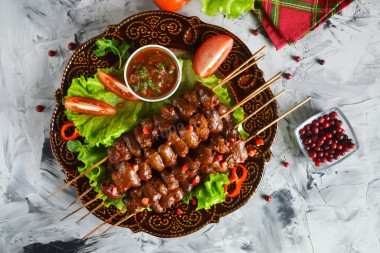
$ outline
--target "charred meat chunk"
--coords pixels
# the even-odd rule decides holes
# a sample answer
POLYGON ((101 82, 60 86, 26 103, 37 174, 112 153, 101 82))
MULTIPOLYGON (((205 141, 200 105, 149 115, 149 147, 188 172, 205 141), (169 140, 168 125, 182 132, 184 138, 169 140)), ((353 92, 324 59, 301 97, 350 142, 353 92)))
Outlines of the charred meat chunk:
POLYGON ((221 119, 219 115, 216 110, 210 109, 209 110, 205 110, 204 113, 206 117, 208 123, 209 131, 212 133, 218 133, 222 131, 223 129, 223 124, 221 119))
POLYGON ((132 158, 132 154, 129 151, 127 147, 122 138, 118 138, 115 142, 114 145, 115 149, 119 152, 122 161, 127 161, 131 159, 132 158))
POLYGON ((132 196, 126 195, 122 200, 123 202, 126 206, 127 210, 131 213, 136 213, 140 211, 142 207, 139 204, 136 200, 131 197, 132 196))
POLYGON ((198 148, 194 150, 195 155, 195 159, 201 163, 201 164, 208 165, 212 163, 214 159, 214 156, 211 148, 209 147, 208 147, 202 143, 198 146, 198 148))
POLYGON ((173 125, 179 122, 180 122, 180 116, 173 106, 169 104, 164 104, 161 108, 161 116, 165 119, 170 123, 173 125))
POLYGON ((107 147, 107 152, 109 159, 109 163, 114 163, 116 164, 122 161, 120 153, 114 148, 116 147, 109 147, 108 149, 107 147))
POLYGON ((156 150, 152 149, 146 149, 145 152, 145 158, 148 162, 150 166, 154 169, 158 171, 162 171, 165 167, 164 163, 161 156, 159 154, 156 150))
MULTIPOLYGON (((228 110, 227 106, 222 103, 219 103, 219 105, 215 107, 217 111, 220 116, 224 115, 224 114, 229 111, 228 110)), ((226 122, 227 122, 232 125, 234 124, 234 119, 232 115, 232 113, 231 113, 227 114, 227 115, 223 117, 223 123, 226 122)))
POLYGON ((149 132, 152 137, 152 139, 155 139, 158 135, 158 131, 157 127, 156 127, 151 119, 147 118, 148 119, 143 119, 140 124, 143 131, 149 132))
POLYGON ((174 150, 177 155, 181 157, 185 157, 188 154, 189 150, 189 149, 185 142, 180 138, 175 130, 171 130, 168 135, 168 137, 167 139, 171 146, 174 150))
POLYGON ((209 88, 200 83, 199 83, 195 86, 195 90, 198 94, 199 99, 203 107, 207 109, 212 108, 219 104, 219 99, 218 99, 216 94, 209 88))
POLYGON ((142 152, 143 153, 139 145, 135 139, 132 133, 127 133, 123 135, 123 139, 125 143, 128 148, 128 149, 133 156, 142 156, 142 152))
POLYGON ((190 118, 196 111, 196 108, 191 104, 184 99, 182 98, 173 98, 173 102, 172 100, 173 105, 177 110, 178 111, 181 118, 187 122, 190 118))
POLYGON ((186 180, 186 179, 189 175, 188 170, 185 170, 178 166, 174 166, 171 168, 171 172, 174 176, 176 180, 180 182, 186 180))
POLYGON ((166 168, 175 164, 177 160, 177 157, 173 150, 172 150, 170 146, 167 142, 163 144, 161 144, 158 148, 158 152, 164 162, 165 166, 166 168))
POLYGON ((170 191, 178 187, 179 185, 178 181, 176 179, 173 173, 171 173, 167 170, 163 170, 160 174, 162 181, 168 189, 170 191))
POLYGON ((121 198, 122 194, 118 191, 116 186, 115 186, 113 182, 109 181, 106 181, 100 184, 102 185, 100 186, 101 190, 108 198, 113 199, 117 199, 121 198))
POLYGON ((170 122, 166 119, 160 114, 155 114, 153 117, 154 123, 157 127, 160 133, 164 135, 173 128, 173 126, 171 122, 170 122))
POLYGON ((219 153, 222 154, 228 153, 230 149, 229 144, 222 135, 218 134, 213 134, 210 139, 210 146, 219 153))
POLYGON ((149 164, 145 159, 144 161, 141 157, 137 157, 136 156, 135 161, 139 168, 138 172, 138 176, 139 176, 141 180, 146 181, 150 180, 152 177, 152 172, 151 168, 149 164))
POLYGON ((182 140, 191 148, 196 148, 200 142, 200 141, 197 134, 188 127, 182 126, 180 126, 179 133, 182 140))
POLYGON ((140 179, 137 174, 133 169, 131 164, 127 162, 122 162, 117 165, 117 169, 113 170, 111 174, 112 181, 114 182, 120 192, 120 193, 124 193, 131 188, 135 188, 140 186, 141 182, 140 183, 140 179))
POLYGON ((150 181, 152 184, 155 190, 162 195, 166 195, 168 193, 168 189, 167 188, 161 180, 157 177, 154 178, 150 181))
POLYGON ((183 94, 182 96, 186 101, 190 103, 196 108, 200 107, 200 101, 198 97, 197 92, 194 90, 186 90, 183 94))
POLYGON ((133 131, 135 138, 142 149, 150 148, 151 147, 153 143, 152 136, 153 135, 149 134, 144 133, 144 132, 140 126, 136 126, 133 130, 133 131))
POLYGON ((147 197, 148 197, 150 201, 154 202, 159 201, 162 196, 155 188, 152 181, 147 181, 142 187, 142 194, 147 197))
POLYGON ((194 127, 194 130, 198 136, 201 141, 205 141, 208 139, 210 131, 209 130, 208 123, 206 119, 203 114, 199 113, 197 113, 190 118, 189 123, 190 124, 194 127))

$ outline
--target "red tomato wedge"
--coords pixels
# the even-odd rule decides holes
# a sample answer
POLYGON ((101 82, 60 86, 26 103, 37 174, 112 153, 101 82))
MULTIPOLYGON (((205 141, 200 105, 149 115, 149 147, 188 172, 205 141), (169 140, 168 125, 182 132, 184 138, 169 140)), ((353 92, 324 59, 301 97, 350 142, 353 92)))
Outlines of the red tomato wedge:
POLYGON ((103 116, 110 116, 115 114, 116 113, 116 109, 112 106, 104 102, 98 100, 81 97, 79 97, 74 96, 66 99, 65 100, 64 106, 68 109, 75 112, 89 114, 103 116))
POLYGON ((156 4, 162 9, 166 10, 167 11, 172 11, 172 12, 180 10, 184 5, 191 1, 192 0, 155 0, 156 4))
POLYGON ((223 62, 226 58, 230 52, 233 46, 233 39, 226 35, 218 35, 208 39, 204 42, 202 44, 198 49, 194 57, 193 66, 195 73, 199 75, 200 77, 205 78, 214 73, 223 62))
POLYGON ((112 92, 118 96, 126 100, 131 101, 139 101, 140 99, 136 97, 131 93, 129 88, 125 83, 110 75, 102 71, 97 71, 98 77, 101 82, 106 88, 108 90, 112 92))

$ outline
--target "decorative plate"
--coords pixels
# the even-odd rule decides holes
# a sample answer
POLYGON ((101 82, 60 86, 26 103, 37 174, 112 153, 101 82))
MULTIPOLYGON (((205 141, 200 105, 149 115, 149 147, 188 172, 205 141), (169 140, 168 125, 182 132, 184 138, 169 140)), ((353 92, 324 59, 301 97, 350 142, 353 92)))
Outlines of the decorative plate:
MULTIPOLYGON (((111 54, 99 58, 91 52, 96 49, 95 40, 101 37, 123 41, 132 42, 138 47, 148 44, 157 44, 194 54, 196 50, 207 38, 220 34, 226 34, 234 39, 234 44, 231 52, 218 70, 222 76, 226 76, 240 65, 252 55, 246 45, 235 35, 220 27, 204 23, 198 17, 186 17, 173 13, 161 11, 151 11, 134 15, 126 19, 119 24, 108 26, 105 32, 89 40, 76 50, 70 59, 64 71, 60 89, 55 93, 57 104, 52 116, 50 132, 51 145, 56 158, 67 173, 66 181, 73 179, 78 173, 77 167, 83 165, 77 159, 77 153, 70 152, 60 134, 60 129, 67 121, 61 101, 66 94, 72 80, 82 75, 88 77, 94 75, 98 68, 104 68, 112 66, 119 60, 111 54)), ((160 237, 178 237, 193 233, 208 224, 219 222, 220 218, 236 210, 246 203, 255 192, 258 187, 263 175, 265 164, 271 157, 270 148, 276 135, 277 123, 258 136, 264 140, 265 145, 258 147, 252 141, 247 144, 247 148, 257 150, 257 156, 246 161, 245 165, 249 171, 248 176, 242 187, 240 195, 231 199, 227 198, 226 202, 214 206, 209 210, 195 210, 196 206, 192 204, 188 205, 181 201, 172 208, 161 214, 145 211, 139 213, 120 225, 129 228, 134 232, 142 231, 160 237), (176 214, 178 207, 185 212, 181 215, 176 214)), ((237 101, 241 100, 254 89, 264 84, 263 73, 256 65, 247 71, 231 81, 229 85, 237 101)), ((277 104, 273 102, 263 110, 245 123, 244 128, 248 133, 252 134, 277 118, 277 104)), ((246 116, 273 97, 272 92, 268 89, 243 106, 246 116)), ((118 211, 113 207, 107 208, 103 207, 93 213, 102 220, 106 220, 118 211)), ((73 185, 79 195, 90 187, 87 177, 83 177, 73 185)), ((84 204, 96 196, 94 190, 82 198, 84 204)), ((99 200, 86 207, 90 210, 100 204, 99 200)), ((111 221, 113 225, 125 215, 120 215, 111 221)))

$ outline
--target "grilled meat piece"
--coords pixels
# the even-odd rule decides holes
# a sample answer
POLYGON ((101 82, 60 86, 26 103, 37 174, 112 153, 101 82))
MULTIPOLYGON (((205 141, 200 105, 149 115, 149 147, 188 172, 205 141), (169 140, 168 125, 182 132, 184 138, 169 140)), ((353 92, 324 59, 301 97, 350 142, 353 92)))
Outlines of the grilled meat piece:
POLYGON ((195 131, 190 131, 188 127, 182 126, 180 126, 179 131, 180 136, 183 141, 191 148, 195 148, 199 145, 200 141, 195 131))
POLYGON ((117 165, 117 169, 111 172, 111 177, 113 182, 114 182, 118 189, 121 194, 124 193, 131 188, 135 188, 140 186, 141 182, 140 183, 140 179, 137 174, 133 169, 130 163, 126 162, 121 162, 117 165))
POLYGON ((198 108, 202 105, 201 104, 196 91, 194 90, 186 90, 182 95, 182 96, 185 100, 191 104, 196 108, 198 108))
POLYGON ((188 154, 189 150, 189 149, 185 142, 180 138, 175 130, 171 130, 168 135, 168 137, 167 139, 170 144, 174 150, 177 155, 181 157, 185 157, 188 154))
POLYGON ((213 134, 210 139, 210 146, 219 153, 222 154, 228 153, 230 149, 229 142, 227 142, 223 136, 219 134, 213 134))
POLYGON ((174 176, 176 180, 180 182, 185 180, 189 175, 189 174, 188 170, 185 170, 178 166, 174 166, 171 168, 171 172, 174 176))
POLYGON ((175 164, 177 160, 177 157, 173 150, 171 149, 170 145, 166 142, 158 147, 158 152, 162 158, 163 162, 164 160, 165 167, 167 167, 171 166, 175 164))
POLYGON ((196 108, 191 104, 184 99, 182 98, 173 98, 173 102, 172 100, 173 105, 177 110, 178 111, 181 118, 187 122, 188 122, 191 116, 196 112, 196 108))
POLYGON ((150 166, 148 162, 142 158, 141 157, 137 157, 136 156, 135 161, 139 167, 138 174, 141 180, 146 181, 150 180, 152 177, 152 171, 150 166))
POLYGON ((181 190, 186 194, 184 195, 190 194, 194 187, 191 183, 191 180, 189 183, 188 179, 183 181, 182 181, 179 183, 180 185, 181 190))
POLYGON ((142 187, 142 194, 150 199, 150 201, 155 202, 159 201, 160 200, 162 196, 155 188, 152 181, 147 181, 142 187))
MULTIPOLYGON (((220 116, 224 115, 224 114, 229 111, 228 110, 227 106, 222 103, 220 103, 215 107, 217 108, 215 108, 220 116)), ((224 116, 222 120, 224 124, 226 122, 227 122, 232 125, 234 124, 234 119, 232 113, 227 114, 229 115, 224 116)))
POLYGON ((218 133, 222 131, 223 129, 223 124, 221 119, 217 111, 212 109, 210 109, 204 111, 204 116, 205 114, 208 123, 209 131, 212 133, 218 133))
POLYGON ((166 133, 172 129, 172 123, 167 120, 168 119, 163 118, 163 116, 159 114, 154 114, 153 119, 154 123, 157 127, 162 136, 166 136, 166 133))
POLYGON ((213 166, 207 165, 202 165, 199 171, 203 181, 209 181, 210 179, 209 175, 211 174, 215 174, 216 172, 215 168, 213 166))
POLYGON ((179 122, 180 122, 181 119, 180 116, 173 106, 169 104, 164 104, 161 109, 161 116, 173 125, 179 122))
POLYGON ((145 134, 140 126, 136 126, 133 130, 134 135, 136 140, 142 149, 144 149, 152 147, 153 142, 151 134, 145 134))
POLYGON ((126 205, 127 209, 130 213, 136 213, 140 211, 142 207, 139 204, 136 200, 131 197, 132 196, 126 195, 122 200, 125 205, 126 205))
POLYGON ((158 177, 153 178, 151 181, 150 181, 157 192, 161 194, 162 195, 167 195, 168 191, 167 187, 164 184, 158 177))
POLYGON ((122 137, 125 143, 128 148, 129 152, 134 156, 142 156, 142 152, 143 153, 139 145, 135 139, 132 133, 127 133, 122 136, 124 137, 122 137))
POLYGON ((190 123, 194 128, 194 130, 198 136, 201 141, 205 141, 208 139, 210 131, 209 130, 208 123, 206 119, 203 114, 199 113, 197 113, 191 117, 189 121, 189 125, 190 123))
POLYGON ((178 187, 179 185, 179 184, 173 173, 168 172, 168 170, 163 170, 160 174, 162 181, 168 189, 170 191, 178 187))
POLYGON ((248 154, 247 150, 243 141, 238 141, 235 146, 234 145, 231 151, 231 152, 235 153, 237 158, 236 161, 238 163, 244 163, 244 161, 248 158, 248 154))
POLYGON ((209 109, 209 108, 213 108, 217 105, 219 104, 219 99, 218 99, 216 94, 209 88, 200 83, 199 83, 195 86, 195 90, 198 94, 199 99, 204 108, 209 109))
POLYGON ((199 170, 200 166, 201 165, 199 160, 195 159, 190 158, 192 157, 187 156, 183 158, 182 157, 180 163, 181 165, 185 165, 185 163, 188 167, 188 170, 199 170))
POLYGON ((113 199, 117 199, 121 198, 122 194, 118 191, 116 187, 112 181, 106 181, 100 184, 102 185, 100 186, 101 190, 108 198, 113 199))
POLYGON ((140 124, 142 129, 147 129, 150 133, 152 137, 152 139, 155 139, 158 135, 158 131, 157 127, 156 127, 151 119, 147 118, 148 119, 143 119, 140 124))
POLYGON ((153 201, 149 203, 149 205, 152 209, 153 211, 157 213, 161 213, 165 211, 165 209, 158 203, 160 202, 155 202, 153 201))
POLYGON ((161 157, 157 151, 153 149, 146 149, 144 153, 145 153, 145 158, 148 162, 151 167, 156 170, 161 172, 165 167, 164 163, 161 157))
POLYGON ((132 189, 128 192, 131 197, 141 206, 144 207, 148 207, 148 205, 143 203, 142 204, 142 199, 144 198, 141 187, 133 189, 132 189))
POLYGON ((201 143, 198 147, 198 148, 194 150, 195 155, 195 159, 201 163, 203 165, 208 165, 212 163, 214 159, 214 156, 211 148, 206 146, 205 144, 201 143))
POLYGON ((182 199, 183 199, 183 198, 185 195, 183 191, 182 192, 181 188, 178 187, 174 189, 173 188, 172 193, 176 201, 178 201, 182 199))
POLYGON ((166 208, 170 208, 175 202, 175 198, 173 194, 171 193, 173 192, 169 192, 167 195, 162 196, 162 198, 161 198, 159 203, 160 203, 162 207, 166 209, 166 208))
POLYGON ((230 146, 234 146, 236 142, 241 141, 242 139, 240 135, 237 131, 232 125, 228 124, 224 124, 223 128, 223 132, 221 133, 224 135, 226 142, 227 140, 230 144, 230 146))
POLYGON ((116 164, 122 161, 122 159, 120 153, 113 147, 109 147, 108 149, 107 147, 107 152, 109 159, 109 163, 114 163, 116 164))
POLYGON ((131 159, 132 158, 132 154, 129 151, 125 143, 124 143, 123 139, 119 138, 116 141, 115 139, 114 147, 119 153, 121 157, 121 161, 127 161, 131 159))

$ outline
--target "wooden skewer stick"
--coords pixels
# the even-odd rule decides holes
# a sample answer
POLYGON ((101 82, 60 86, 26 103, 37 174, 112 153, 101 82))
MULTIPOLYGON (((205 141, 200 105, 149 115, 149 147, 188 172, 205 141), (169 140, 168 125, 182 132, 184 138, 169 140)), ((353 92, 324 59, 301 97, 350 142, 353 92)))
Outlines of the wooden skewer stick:
POLYGON ((89 216, 89 215, 93 213, 101 207, 103 206, 103 202, 101 203, 96 207, 92 210, 90 210, 92 211, 88 213, 77 221, 75 222, 78 223, 82 220, 89 216))
POLYGON ((243 120, 234 126, 236 128, 237 128, 253 116, 264 108, 268 105, 278 97, 286 91, 285 89, 283 90, 274 97, 271 99, 266 103, 259 108, 243 120))
POLYGON ((124 207, 124 208, 116 213, 108 219, 105 221, 100 225, 94 229, 89 233, 81 239, 81 241, 85 240, 87 238, 95 232, 106 224, 113 220, 115 217, 125 210, 126 210, 126 207, 124 207))
POLYGON ((100 194, 96 197, 90 201, 88 202, 84 205, 83 205, 74 211, 70 213, 63 218, 62 217, 61 221, 65 219, 73 214, 77 212, 85 207, 86 207, 98 199, 104 195, 102 192, 101 194, 100 194))
POLYGON ((65 208, 67 209, 78 201, 85 195, 93 189, 95 187, 91 187, 88 189, 79 196, 78 197, 77 199, 76 199, 68 206, 65 208))
POLYGON ((271 122, 271 123, 264 127, 260 130, 257 133, 246 140, 245 139, 246 144, 248 142, 259 134, 266 130, 266 129, 270 127, 274 124, 276 123, 283 118, 298 108, 311 99, 311 97, 309 97, 307 98, 298 104, 282 115, 275 120, 271 122))
POLYGON ((119 225, 135 215, 136 215, 136 213, 132 213, 134 214, 131 214, 121 220, 110 227, 106 230, 102 232, 99 236, 100 236, 106 233, 115 227, 119 225))
POLYGON ((227 78, 226 78, 212 88, 213 92, 216 89, 229 81, 239 75, 243 72, 247 70, 247 69, 251 67, 258 62, 265 58, 265 55, 262 56, 253 62, 248 64, 247 66, 233 74, 231 77, 227 78))
POLYGON ((86 170, 63 186, 55 192, 51 194, 47 197, 45 198, 48 198, 52 196, 66 188, 66 187, 70 185, 77 180, 82 177, 87 173, 95 168, 104 162, 108 159, 108 156, 106 157, 97 163, 93 166, 86 170))
MULTIPOLYGON (((246 61, 233 71, 226 77, 222 81, 222 82, 212 88, 212 90, 214 90, 230 80, 230 78, 231 80, 236 72, 237 72, 245 65, 250 61, 254 59, 254 57, 255 57, 260 53, 267 47, 264 46, 259 50, 246 61)), ((265 57, 263 57, 259 59, 254 63, 256 63, 262 59, 265 57)), ((252 66, 254 64, 253 62, 252 66)))
POLYGON ((259 88, 253 92, 241 101, 235 105, 228 111, 221 116, 221 118, 223 118, 227 115, 232 112, 237 108, 251 99, 263 91, 268 88, 275 83, 281 79, 280 76, 282 73, 280 72, 269 80, 263 85, 259 88))

